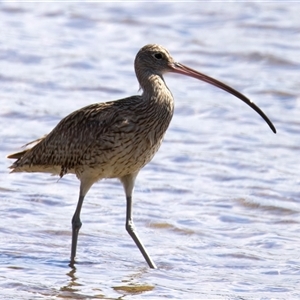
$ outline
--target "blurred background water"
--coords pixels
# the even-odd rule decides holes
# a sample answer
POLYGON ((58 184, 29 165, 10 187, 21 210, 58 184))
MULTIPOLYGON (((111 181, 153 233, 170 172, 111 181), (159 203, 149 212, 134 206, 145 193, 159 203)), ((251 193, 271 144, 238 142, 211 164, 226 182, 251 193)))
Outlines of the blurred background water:
POLYGON ((300 299, 299 211, 300 193, 299 164, 300 138, 299 134, 300 80, 300 3, 279 1, 266 3, 252 2, 231 3, 213 2, 183 3, 0 3, 0 198, 0 288, 1 299, 295 299, 300 299), (278 132, 275 136, 257 114, 236 98, 204 83, 177 75, 166 75, 166 81, 174 96, 176 105, 175 114, 162 146, 152 162, 141 171, 137 180, 134 198, 135 227, 159 269, 150 270, 125 229, 125 200, 122 187, 117 180, 106 180, 94 185, 86 197, 82 213, 83 224, 79 238, 76 271, 68 267, 71 237, 71 220, 77 202, 79 183, 75 176, 69 175, 60 180, 46 174, 9 174, 7 154, 19 150, 21 146, 47 133, 67 114, 88 104, 122 98, 139 93, 133 67, 133 60, 138 50, 147 43, 157 43, 166 47, 176 60, 227 83, 242 92, 262 108, 274 123, 278 132))

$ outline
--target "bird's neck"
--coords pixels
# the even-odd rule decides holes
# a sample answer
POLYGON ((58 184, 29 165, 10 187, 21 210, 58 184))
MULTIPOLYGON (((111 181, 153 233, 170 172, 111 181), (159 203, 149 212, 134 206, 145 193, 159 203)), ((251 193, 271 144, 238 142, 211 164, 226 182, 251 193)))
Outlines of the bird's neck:
POLYGON ((148 75, 144 73, 143 79, 139 81, 144 94, 142 96, 146 101, 157 102, 161 102, 161 104, 169 105, 173 106, 173 98, 172 94, 168 88, 162 76, 155 74, 148 74, 148 75))
POLYGON ((149 129, 151 132, 155 132, 156 138, 162 140, 163 136, 169 125, 173 115, 174 109, 174 103, 172 94, 166 85, 164 79, 159 75, 155 74, 151 74, 147 77, 143 77, 143 80, 139 80, 143 93, 141 97, 143 106, 143 109, 146 109, 146 113, 153 122, 149 122, 150 125, 154 123, 159 124, 159 126, 150 126, 149 129))

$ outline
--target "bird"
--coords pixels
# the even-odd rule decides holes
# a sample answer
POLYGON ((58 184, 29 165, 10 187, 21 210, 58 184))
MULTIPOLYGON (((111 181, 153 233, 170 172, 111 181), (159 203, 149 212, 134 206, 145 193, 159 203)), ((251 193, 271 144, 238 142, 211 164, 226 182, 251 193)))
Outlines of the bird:
POLYGON ((141 48, 136 55, 134 62, 135 73, 140 86, 141 94, 113 101, 91 104, 73 112, 61 120, 50 133, 36 140, 34 145, 28 144, 25 150, 8 155, 8 159, 16 159, 10 167, 11 172, 39 172, 50 173, 62 177, 67 174, 75 174, 80 182, 78 202, 72 220, 72 234, 70 267, 75 268, 78 235, 82 224, 80 217, 81 209, 86 195, 94 183, 107 178, 118 178, 123 186, 126 198, 126 217, 125 228, 137 246, 150 268, 157 268, 147 251, 136 231, 133 220, 133 192, 136 178, 142 168, 150 162, 160 147, 173 115, 174 109, 174 102, 172 94, 165 82, 163 75, 167 73, 176 73, 192 77, 215 86, 233 95, 243 101, 258 113, 266 122, 274 133, 277 133, 274 125, 260 108, 244 95, 222 82, 175 61, 166 48, 156 44, 148 44, 141 48))

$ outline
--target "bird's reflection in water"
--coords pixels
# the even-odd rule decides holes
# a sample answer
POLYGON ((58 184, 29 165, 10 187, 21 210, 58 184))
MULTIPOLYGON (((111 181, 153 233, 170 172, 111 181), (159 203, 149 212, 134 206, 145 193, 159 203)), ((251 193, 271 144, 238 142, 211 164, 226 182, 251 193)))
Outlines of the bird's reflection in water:
POLYGON ((80 288, 78 287, 83 286, 79 283, 78 282, 78 277, 76 277, 76 268, 74 267, 72 267, 70 271, 65 274, 69 277, 68 280, 68 284, 60 288, 60 296, 66 299, 83 299, 83 296, 86 300, 86 296, 82 295, 79 294, 80 290, 80 288))
MULTIPOLYGON (((109 289, 114 290, 119 295, 115 298, 111 299, 123 299, 129 295, 137 295, 142 294, 146 292, 152 291, 155 287, 146 283, 141 283, 138 279, 149 269, 143 268, 134 274, 129 275, 127 279, 120 280, 120 285, 111 286, 109 289)), ((107 294, 106 296, 101 292, 101 288, 97 285, 97 294, 92 295, 88 295, 83 292, 82 289, 85 285, 78 282, 81 280, 76 275, 76 268, 72 267, 70 271, 66 273, 68 280, 68 284, 61 287, 59 297, 66 299, 107 299, 107 294)), ((98 283, 101 285, 101 282, 98 283)))

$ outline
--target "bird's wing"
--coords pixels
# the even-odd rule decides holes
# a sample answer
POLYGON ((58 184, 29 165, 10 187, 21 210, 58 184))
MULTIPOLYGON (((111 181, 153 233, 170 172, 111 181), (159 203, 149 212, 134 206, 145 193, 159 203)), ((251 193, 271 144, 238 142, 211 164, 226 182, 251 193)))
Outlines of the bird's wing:
POLYGON ((46 136, 30 149, 9 155, 8 158, 18 159, 11 167, 12 169, 26 165, 53 166, 60 166, 66 169, 71 169, 78 165, 83 164, 82 159, 87 158, 96 151, 100 157, 103 152, 113 152, 114 148, 118 147, 124 137, 130 138, 134 133, 136 125, 137 111, 132 107, 139 107, 140 96, 133 96, 133 97, 122 99, 117 101, 95 104, 87 106, 72 113, 60 121, 56 127, 46 136))

